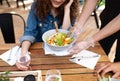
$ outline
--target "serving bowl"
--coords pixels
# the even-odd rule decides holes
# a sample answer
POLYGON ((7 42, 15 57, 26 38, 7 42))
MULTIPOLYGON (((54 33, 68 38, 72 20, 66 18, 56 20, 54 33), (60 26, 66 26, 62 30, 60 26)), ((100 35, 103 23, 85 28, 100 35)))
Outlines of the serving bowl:
MULTIPOLYGON (((69 44, 63 46, 59 46, 53 45, 47 43, 48 38, 53 35, 56 34, 56 30, 54 29, 52 29, 47 31, 42 35, 42 39, 45 44, 52 50, 56 51, 60 51, 68 49, 75 41, 75 36, 73 35, 69 36, 72 38, 72 42, 69 44)), ((66 33, 67 35, 68 31, 67 30, 59 29, 59 32, 66 33)))

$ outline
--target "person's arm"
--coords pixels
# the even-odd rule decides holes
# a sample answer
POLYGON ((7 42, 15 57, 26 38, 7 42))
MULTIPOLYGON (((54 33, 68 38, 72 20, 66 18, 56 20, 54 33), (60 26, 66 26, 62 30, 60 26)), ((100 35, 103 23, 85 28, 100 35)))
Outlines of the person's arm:
POLYGON ((83 6, 82 10, 80 14, 76 20, 74 27, 74 31, 73 31, 76 37, 77 39, 81 33, 84 29, 84 26, 87 21, 92 14, 92 13, 96 7, 97 4, 99 0, 85 0, 85 2, 83 6))
POLYGON ((88 38, 83 41, 76 43, 73 47, 68 50, 71 54, 75 54, 80 52, 82 50, 89 48, 90 46, 94 46, 94 43, 99 41, 106 37, 107 37, 120 30, 120 14, 109 23, 101 30, 93 35, 92 37, 88 38))
POLYGON ((94 10, 95 9, 98 2, 98 0, 85 0, 85 2, 81 12, 79 16, 76 21, 76 25, 77 27, 82 26, 83 27, 86 22, 91 15, 94 10))
MULTIPOLYGON (((26 54, 27 53, 31 45, 31 42, 29 41, 23 41, 22 44, 22 49, 21 54, 25 55, 23 54, 26 54)), ((21 56, 22 56, 22 55, 21 55, 21 56)))
MULTIPOLYGON (((20 38, 21 48, 21 53, 16 62, 16 65, 18 69, 23 70, 28 70, 29 66, 30 65, 25 66, 18 62, 19 60, 20 59, 25 56, 29 53, 28 51, 31 45, 31 44, 35 42, 35 38, 37 34, 37 29, 36 31, 37 24, 36 19, 34 13, 33 7, 32 6, 27 19, 27 24, 25 28, 24 35, 20 38)), ((27 60, 27 64, 30 64, 30 60, 31 60, 32 59, 27 60)))
POLYGON ((120 30, 120 14, 109 23, 101 30, 92 36, 94 41, 95 42, 99 41, 105 38, 106 37, 107 37, 113 34, 119 30, 120 30))
POLYGON ((65 5, 64 12, 64 16, 62 25, 62 29, 69 29, 67 28, 71 25, 70 14, 70 8, 73 2, 73 0, 70 0, 66 6, 65 5))

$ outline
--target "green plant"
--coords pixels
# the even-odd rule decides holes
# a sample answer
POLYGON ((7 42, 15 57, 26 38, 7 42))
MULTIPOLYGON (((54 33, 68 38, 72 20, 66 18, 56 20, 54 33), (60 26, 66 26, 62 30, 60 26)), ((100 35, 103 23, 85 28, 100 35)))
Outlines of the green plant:
POLYGON ((6 71, 0 74, 0 81, 10 81, 8 74, 10 73, 10 71, 6 71))
POLYGON ((98 5, 100 6, 105 5, 105 0, 99 0, 98 5))

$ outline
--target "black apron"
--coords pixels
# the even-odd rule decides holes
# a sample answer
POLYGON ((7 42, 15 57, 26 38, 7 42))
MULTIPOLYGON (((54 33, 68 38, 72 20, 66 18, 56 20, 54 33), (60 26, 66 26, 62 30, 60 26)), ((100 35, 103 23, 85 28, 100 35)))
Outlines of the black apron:
MULTIPOLYGON (((101 28, 99 29, 101 29, 106 25, 120 13, 120 0, 106 0, 105 3, 105 8, 100 15, 101 24, 101 28)), ((106 53, 108 55, 113 44, 116 39, 118 40, 117 43, 116 54, 114 62, 115 60, 115 62, 120 61, 120 31, 119 31, 114 34, 100 41, 99 41, 101 45, 106 53)))

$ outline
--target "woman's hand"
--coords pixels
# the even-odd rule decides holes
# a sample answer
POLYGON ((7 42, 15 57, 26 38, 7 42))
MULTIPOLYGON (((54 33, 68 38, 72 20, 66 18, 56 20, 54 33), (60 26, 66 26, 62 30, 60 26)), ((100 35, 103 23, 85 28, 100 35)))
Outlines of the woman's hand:
POLYGON ((114 73, 113 74, 112 78, 116 78, 120 76, 120 62, 115 62, 117 63, 106 63, 108 64, 104 63, 100 64, 95 67, 95 71, 101 75, 102 78, 106 73, 110 72, 114 73))
POLYGON ((68 9, 70 10, 70 8, 73 2, 73 0, 69 0, 69 1, 65 7, 65 10, 69 10, 68 9))
POLYGON ((73 0, 69 0, 69 2, 65 5, 64 10, 64 16, 62 25, 62 29, 66 29, 65 30, 69 28, 71 25, 70 13, 70 9, 71 5, 73 2, 73 0))
POLYGON ((24 66, 22 65, 18 62, 16 62, 16 67, 20 70, 24 70, 25 71, 29 69, 29 66, 24 66))
POLYGON ((30 66, 29 67, 31 60, 31 59, 29 55, 30 54, 25 54, 27 55, 21 55, 16 62, 16 65, 19 70, 28 70, 30 66))

